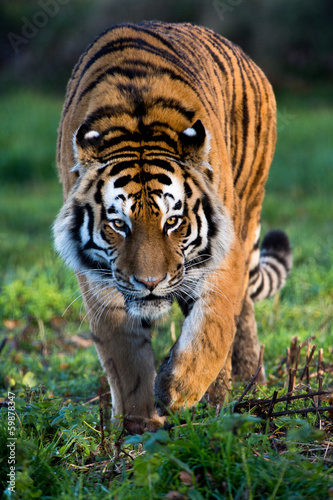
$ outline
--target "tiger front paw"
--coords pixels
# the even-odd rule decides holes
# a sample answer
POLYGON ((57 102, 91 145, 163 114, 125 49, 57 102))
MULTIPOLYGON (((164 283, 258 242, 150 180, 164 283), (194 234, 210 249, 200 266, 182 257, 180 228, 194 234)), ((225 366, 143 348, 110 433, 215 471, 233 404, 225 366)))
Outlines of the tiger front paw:
POLYGON ((128 433, 132 435, 137 434, 142 434, 145 432, 154 432, 164 425, 165 419, 160 418, 156 419, 151 419, 139 417, 134 417, 125 417, 123 423, 125 429, 128 433))
POLYGON ((157 415, 153 418, 149 418, 143 417, 139 415, 129 415, 125 417, 113 417, 112 421, 113 427, 120 429, 124 429, 127 433, 132 435, 137 434, 142 434, 145 432, 154 432, 165 424, 165 418, 157 415))
POLYGON ((187 373, 184 367, 177 367, 181 369, 176 370, 170 363, 169 359, 166 359, 162 364, 156 377, 154 385, 155 403, 157 411, 160 416, 168 416, 170 411, 175 411, 184 407, 191 407, 200 400, 205 390, 205 388, 200 389, 198 382, 193 373, 187 373))

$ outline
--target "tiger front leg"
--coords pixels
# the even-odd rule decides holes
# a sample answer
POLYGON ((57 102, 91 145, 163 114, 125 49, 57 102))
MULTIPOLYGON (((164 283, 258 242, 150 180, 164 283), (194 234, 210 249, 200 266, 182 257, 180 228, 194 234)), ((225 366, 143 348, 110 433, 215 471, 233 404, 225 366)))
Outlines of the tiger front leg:
MULTIPOLYGON (((233 381, 242 381, 249 382, 255 374, 258 367, 260 350, 257 333, 257 326, 256 322, 253 302, 248 293, 247 293, 244 299, 242 310, 238 322, 232 352, 232 375, 233 381)), ((264 367, 262 366, 260 373, 258 374, 257 381, 261 384, 265 384, 266 380, 264 367)))
POLYGON ((138 320, 129 317, 124 307, 104 308, 103 313, 100 313, 101 304, 96 295, 90 294, 82 277, 78 277, 84 293, 85 303, 88 312, 93 339, 102 365, 105 371, 111 389, 113 424, 118 425, 123 425, 127 431, 134 434, 146 431, 153 431, 163 425, 165 419, 160 417, 157 413, 154 403, 153 385, 156 374, 154 356, 151 341, 151 331, 138 320))
MULTIPOLYGON (((206 394, 210 404, 222 404, 225 400, 231 381, 230 372, 232 375, 232 381, 235 382, 239 381, 248 382, 252 379, 258 368, 260 348, 257 335, 257 327, 254 312, 254 308, 253 303, 248 293, 245 296, 240 316, 237 322, 237 326, 234 340, 232 348, 229 353, 228 359, 225 366, 218 375, 216 379, 210 386, 206 394), (232 368, 230 370, 230 363, 232 368)), ((265 371, 263 365, 256 379, 260 384, 265 384, 265 371)))
POLYGON ((154 431, 163 424, 164 420, 159 417, 154 406, 153 384, 156 373, 154 365, 154 356, 151 344, 150 332, 140 327, 129 329, 127 324, 119 327, 105 330, 104 326, 99 328, 93 335, 97 352, 105 371, 110 385, 112 400, 112 414, 114 423, 122 422, 127 431, 134 434, 146 431, 154 431))
POLYGON ((220 372, 224 367, 226 380, 230 379, 231 373, 230 353, 236 329, 236 320, 241 310, 244 279, 244 267, 237 254, 232 253, 222 269, 206 277, 205 290, 194 304, 191 311, 184 321, 182 332, 167 358, 162 364, 158 372, 155 382, 155 395, 157 408, 160 415, 168 414, 168 409, 175 410, 185 405, 191 406, 200 400, 220 372))
POLYGON ((185 406, 192 406, 201 399, 210 385, 216 378, 224 366, 228 372, 225 377, 230 378, 231 366, 229 362, 229 371, 226 364, 233 340, 236 328, 232 307, 226 307, 226 299, 215 298, 215 304, 208 305, 209 297, 198 300, 189 315, 185 320, 181 334, 171 351, 168 357, 162 364, 158 372, 155 382, 155 394, 157 410, 160 415, 168 414, 168 409, 173 411, 185 406))

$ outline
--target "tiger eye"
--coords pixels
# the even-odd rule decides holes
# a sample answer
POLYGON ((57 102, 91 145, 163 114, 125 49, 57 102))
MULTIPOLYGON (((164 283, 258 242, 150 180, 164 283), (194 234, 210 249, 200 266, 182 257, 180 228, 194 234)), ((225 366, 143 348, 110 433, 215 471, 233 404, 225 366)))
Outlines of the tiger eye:
POLYGON ((122 220, 120 219, 116 219, 112 221, 114 222, 113 223, 115 227, 120 228, 118 229, 124 228, 125 224, 126 223, 122 220))
POLYGON ((169 217, 166 221, 166 223, 170 226, 174 226, 176 223, 178 219, 178 217, 174 216, 169 217))

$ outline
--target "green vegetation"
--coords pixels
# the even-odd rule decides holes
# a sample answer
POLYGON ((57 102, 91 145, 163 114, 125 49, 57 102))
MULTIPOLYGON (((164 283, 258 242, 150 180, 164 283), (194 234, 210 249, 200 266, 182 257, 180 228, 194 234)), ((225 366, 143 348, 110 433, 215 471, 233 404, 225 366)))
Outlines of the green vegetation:
MULTIPOLYGON (((52 247, 51 226, 62 200, 61 187, 57 181, 55 167, 56 132, 63 100, 24 91, 4 96, 0 113, 1 123, 7 123, 0 131, 1 158, 0 163, 1 186, 0 195, 1 228, 0 233, 1 289, 0 301, 1 331, 0 344, 7 338, 0 355, 0 396, 3 402, 9 391, 15 394, 16 412, 16 497, 6 491, 4 498, 123 499, 176 498, 257 499, 328 499, 333 488, 332 465, 333 461, 332 414, 323 415, 323 430, 318 432, 316 414, 300 418, 278 417, 269 425, 244 410, 242 415, 232 414, 232 404, 241 394, 243 387, 234 386, 228 405, 219 411, 202 406, 170 418, 171 427, 153 434, 124 438, 117 429, 106 430, 103 438, 100 418, 107 415, 107 407, 100 412, 97 395, 106 391, 103 372, 88 333, 89 329, 76 280, 55 255, 52 247)), ((333 344, 333 214, 332 195, 333 183, 331 130, 333 126, 333 110, 310 96, 296 100, 287 94, 279 100, 279 139, 263 209, 263 232, 277 226, 287 231, 293 247, 294 268, 287 285, 280 295, 256 306, 260 341, 265 344, 265 365, 269 381, 267 387, 257 388, 256 398, 271 396, 274 390, 285 393, 285 374, 278 367, 294 334, 302 341, 315 334, 317 348, 323 348, 325 369, 323 389, 332 386, 333 344)), ((8 485, 8 417, 6 405, 2 405, 0 424, 0 484, 4 490, 8 485)), ((173 342, 169 323, 159 326, 154 339, 157 362, 161 360, 173 342)), ((170 319, 179 333, 182 315, 175 306, 170 319)), ((317 381, 313 376, 310 387, 317 389, 317 381)), ((301 408, 303 403, 293 403, 292 408, 301 408)), ((315 373, 316 358, 310 368, 315 373)), ((284 410, 282 403, 276 410, 284 410)))

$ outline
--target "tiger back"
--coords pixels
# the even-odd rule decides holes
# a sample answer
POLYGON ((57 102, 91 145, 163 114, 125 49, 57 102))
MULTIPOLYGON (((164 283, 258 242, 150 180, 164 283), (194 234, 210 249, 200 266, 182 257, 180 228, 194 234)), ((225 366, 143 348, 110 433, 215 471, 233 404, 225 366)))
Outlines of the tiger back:
POLYGON ((188 24, 147 22, 137 25, 120 25, 107 30, 82 54, 69 82, 59 132, 57 161, 64 194, 64 205, 57 218, 54 228, 56 249, 76 272, 83 294, 96 347, 110 383, 114 417, 122 416, 128 429, 135 432, 160 426, 169 410, 197 402, 223 371, 230 380, 232 352, 236 352, 234 372, 249 378, 259 357, 252 301, 270 296, 283 286, 291 265, 291 254, 288 240, 282 231, 269 237, 259 254, 260 215, 265 183, 274 152, 276 136, 275 99, 270 85, 260 69, 236 46, 208 29, 188 24), (151 344, 150 322, 168 312, 173 300, 177 300, 185 316, 182 332, 156 375, 151 344), (242 342, 237 341, 237 331, 242 331, 242 342))

